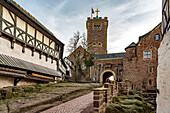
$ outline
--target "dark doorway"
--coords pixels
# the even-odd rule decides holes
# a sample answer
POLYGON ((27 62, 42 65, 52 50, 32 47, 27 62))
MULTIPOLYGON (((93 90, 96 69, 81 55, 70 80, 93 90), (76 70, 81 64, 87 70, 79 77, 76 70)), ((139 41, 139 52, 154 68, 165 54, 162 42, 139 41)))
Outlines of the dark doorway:
POLYGON ((107 78, 109 78, 109 75, 113 76, 114 75, 110 72, 105 72, 103 75, 103 85, 105 83, 107 78))

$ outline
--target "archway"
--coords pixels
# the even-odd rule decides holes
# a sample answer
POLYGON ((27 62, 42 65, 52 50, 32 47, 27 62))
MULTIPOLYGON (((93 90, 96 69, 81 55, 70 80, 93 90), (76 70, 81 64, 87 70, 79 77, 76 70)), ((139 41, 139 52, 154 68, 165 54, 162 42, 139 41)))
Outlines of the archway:
POLYGON ((102 72, 100 76, 100 83, 104 83, 107 77, 108 79, 109 75, 114 76, 114 80, 116 80, 116 74, 111 70, 106 70, 102 72))

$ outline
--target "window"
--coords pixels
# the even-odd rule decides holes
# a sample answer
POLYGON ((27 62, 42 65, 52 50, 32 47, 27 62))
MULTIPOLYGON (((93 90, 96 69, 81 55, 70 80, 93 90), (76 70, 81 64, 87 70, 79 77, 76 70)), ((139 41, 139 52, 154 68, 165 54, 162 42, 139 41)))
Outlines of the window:
POLYGON ((98 46, 101 47, 101 43, 99 43, 98 46))
POLYGON ((153 71, 153 67, 149 67, 149 72, 152 73, 153 71))
POLYGON ((151 51, 144 51, 144 58, 146 59, 150 59, 151 57, 151 51))
POLYGON ((133 54, 135 52, 133 48, 132 51, 133 54))
POLYGON ((82 69, 86 69, 86 66, 84 65, 82 65, 82 69))
POLYGON ((149 80, 149 85, 152 85, 152 80, 149 80))
POLYGON ((100 25, 94 25, 94 29, 100 29, 100 25))
POLYGON ((160 36, 161 35, 157 34, 155 36, 155 40, 159 40, 160 36))
POLYGON ((83 56, 80 55, 77 57, 81 58, 83 56))
POLYGON ((93 47, 95 47, 95 43, 93 43, 93 47))
POLYGON ((59 46, 60 45, 56 44, 55 48, 58 52, 59 50, 59 46))

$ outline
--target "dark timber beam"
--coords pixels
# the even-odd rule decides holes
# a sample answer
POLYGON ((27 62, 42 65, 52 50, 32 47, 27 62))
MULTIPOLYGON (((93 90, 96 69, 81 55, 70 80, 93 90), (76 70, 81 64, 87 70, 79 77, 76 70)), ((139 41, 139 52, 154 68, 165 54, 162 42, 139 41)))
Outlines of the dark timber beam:
POLYGON ((17 86, 17 83, 23 78, 14 78, 14 86, 17 86))
POLYGON ((2 36, 2 20, 3 12, 3 8, 1 4, 0 5, 0 36, 2 36))

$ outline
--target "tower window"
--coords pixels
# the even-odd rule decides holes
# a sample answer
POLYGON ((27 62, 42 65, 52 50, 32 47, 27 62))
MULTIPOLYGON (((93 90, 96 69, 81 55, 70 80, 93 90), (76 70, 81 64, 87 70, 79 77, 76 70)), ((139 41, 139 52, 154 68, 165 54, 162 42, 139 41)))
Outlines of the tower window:
POLYGON ((95 45, 97 44, 93 43, 93 47, 97 46, 95 45))
POLYGON ((102 27, 99 25, 94 25, 94 29, 100 29, 102 27))
POLYGON ((155 40, 159 40, 160 36, 161 35, 157 34, 155 36, 155 40))
POLYGON ((150 59, 151 57, 151 51, 144 51, 144 59, 150 59))
POLYGON ((102 47, 101 43, 99 43, 98 46, 101 47, 102 47))

